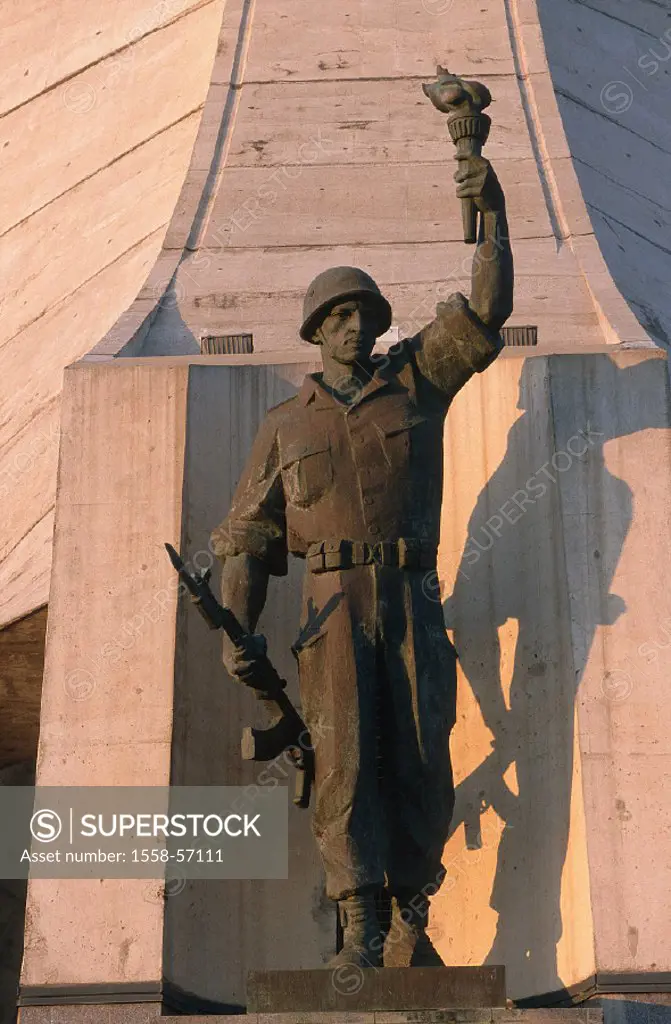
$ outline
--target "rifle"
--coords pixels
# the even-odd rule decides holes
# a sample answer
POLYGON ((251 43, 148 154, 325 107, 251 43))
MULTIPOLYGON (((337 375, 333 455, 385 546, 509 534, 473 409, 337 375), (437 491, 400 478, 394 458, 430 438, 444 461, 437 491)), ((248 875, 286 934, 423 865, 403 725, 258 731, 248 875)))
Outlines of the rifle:
MULTIPOLYGON (((307 728, 285 691, 286 681, 281 678, 268 658, 264 655, 251 685, 270 713, 277 712, 278 716, 267 729, 245 727, 242 734, 241 749, 243 759, 264 762, 272 761, 286 751, 297 771, 294 804, 301 808, 308 808, 314 775, 314 754, 307 728)), ((173 546, 166 542, 165 546, 171 562, 189 592, 192 601, 211 629, 223 629, 233 644, 239 647, 247 634, 232 611, 218 603, 209 585, 210 569, 191 574, 173 546)))
POLYGON ((501 748, 495 747, 491 752, 471 774, 461 781, 455 791, 455 809, 449 827, 448 840, 456 832, 463 822, 465 831, 466 847, 477 850, 482 845, 481 828, 481 817, 489 808, 493 808, 499 819, 508 827, 519 803, 519 798, 508 787, 503 777, 508 768, 515 758, 516 751, 506 752, 501 748))

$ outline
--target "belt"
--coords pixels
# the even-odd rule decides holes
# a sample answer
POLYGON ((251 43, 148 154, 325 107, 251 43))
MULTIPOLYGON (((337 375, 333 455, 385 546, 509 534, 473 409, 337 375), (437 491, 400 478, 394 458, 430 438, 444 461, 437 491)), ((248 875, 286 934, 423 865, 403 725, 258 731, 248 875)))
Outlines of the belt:
POLYGON ((435 569, 437 560, 437 546, 430 542, 409 538, 401 538, 395 541, 371 543, 361 541, 339 540, 314 543, 309 546, 306 554, 308 569, 314 574, 372 564, 397 567, 406 570, 435 569))

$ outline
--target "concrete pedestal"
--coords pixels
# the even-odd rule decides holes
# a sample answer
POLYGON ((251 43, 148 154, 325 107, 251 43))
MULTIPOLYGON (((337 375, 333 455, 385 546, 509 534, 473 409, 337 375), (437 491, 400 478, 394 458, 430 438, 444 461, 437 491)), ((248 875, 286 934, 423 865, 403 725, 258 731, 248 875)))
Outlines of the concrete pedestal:
MULTIPOLYGON (((669 826, 665 782, 671 768, 667 721, 662 705, 668 692, 671 544, 670 410, 666 361, 660 353, 622 352, 528 358, 508 353, 464 390, 449 413, 446 435, 443 533, 438 578, 431 581, 460 655, 459 717, 451 740, 458 801, 444 858, 447 880, 432 902, 431 938, 446 964, 503 963, 511 999, 583 999, 605 991, 620 1000, 669 988, 669 826)), ((239 760, 239 729, 255 713, 252 697, 228 682, 219 661, 219 636, 209 633, 187 602, 178 603, 174 574, 162 546, 168 540, 194 565, 208 565, 208 532, 223 517, 263 412, 294 393, 307 367, 296 364, 250 365, 167 358, 78 364, 67 370, 38 773, 42 785, 233 784, 255 780, 257 771, 239 760)), ((77 1002, 106 1005, 105 1014, 159 1011, 243 1011, 248 970, 317 969, 335 950, 335 914, 326 899, 306 813, 291 809, 290 879, 271 883, 191 883, 173 896, 149 881, 38 881, 30 883, 22 983, 24 1005, 39 993, 53 1019, 77 1002)), ((294 562, 288 579, 273 582, 261 628, 269 637, 270 654, 297 697, 290 645, 297 636, 301 565, 294 562)), ((40 1008, 25 1005, 26 1022, 40 1008)))

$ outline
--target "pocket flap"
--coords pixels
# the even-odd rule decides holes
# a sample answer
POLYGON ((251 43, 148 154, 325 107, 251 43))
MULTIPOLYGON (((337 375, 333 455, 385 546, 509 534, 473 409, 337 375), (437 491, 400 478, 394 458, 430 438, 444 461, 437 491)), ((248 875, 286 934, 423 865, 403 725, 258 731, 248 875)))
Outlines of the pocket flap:
POLYGON ((408 416, 400 423, 394 423, 387 426, 382 425, 381 430, 386 437, 390 437, 408 430, 416 426, 427 422, 429 418, 418 413, 417 414, 408 416))
POLYGON ((323 452, 330 451, 330 441, 328 435, 319 433, 297 441, 292 442, 283 447, 281 453, 281 462, 282 468, 286 468, 295 462, 310 455, 318 454, 323 452))

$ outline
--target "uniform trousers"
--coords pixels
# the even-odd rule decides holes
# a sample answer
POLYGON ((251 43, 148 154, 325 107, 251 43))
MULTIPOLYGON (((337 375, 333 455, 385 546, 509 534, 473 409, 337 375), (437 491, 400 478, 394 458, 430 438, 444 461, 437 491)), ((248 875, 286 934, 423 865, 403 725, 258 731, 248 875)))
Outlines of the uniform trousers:
POLYGON ((318 573, 306 572, 301 633, 294 647, 298 662, 302 710, 314 747, 316 772, 313 829, 325 869, 328 896, 335 901, 370 888, 387 885, 391 893, 439 886, 442 874, 441 861, 454 805, 454 789, 448 739, 456 718, 456 653, 447 635, 433 573, 374 564, 318 573))

